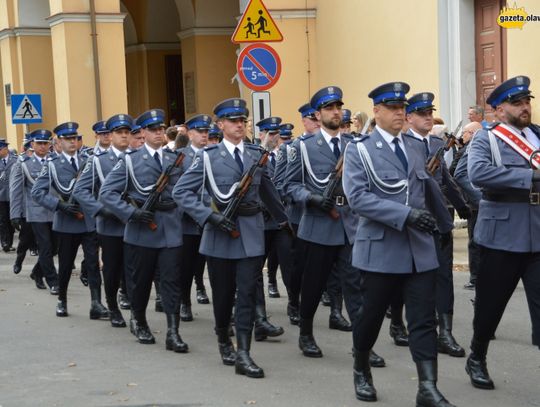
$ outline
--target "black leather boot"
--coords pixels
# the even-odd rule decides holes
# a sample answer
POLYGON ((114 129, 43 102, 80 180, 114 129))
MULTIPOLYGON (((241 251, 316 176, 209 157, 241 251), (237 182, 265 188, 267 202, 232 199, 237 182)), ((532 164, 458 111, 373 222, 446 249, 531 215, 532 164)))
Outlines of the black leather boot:
POLYGON ((384 358, 383 358, 377 354, 372 350, 370 350, 369 357, 369 363, 371 367, 384 367, 386 366, 384 358))
POLYGON ((118 302, 120 309, 127 310, 129 310, 131 307, 131 303, 126 293, 121 289, 120 289, 118 293, 118 302))
POLYGON ((132 312, 132 316, 130 322, 130 329, 132 333, 136 336, 139 343, 144 344, 155 344, 155 338, 151 332, 146 320, 145 312, 132 312))
POLYGON ((419 380, 419 384, 416 401, 416 407, 455 407, 454 405, 448 402, 440 392, 436 386, 437 378, 437 360, 431 360, 429 361, 422 361, 416 363, 419 380))
POLYGON ((377 393, 374 387, 371 373, 369 360, 370 358, 370 351, 359 351, 353 350, 354 360, 353 374, 356 399, 363 401, 377 401, 377 393))
POLYGON ((107 309, 101 302, 101 288, 90 288, 91 298, 91 306, 89 314, 90 318, 94 320, 97 319, 109 319, 109 313, 107 309))
POLYGON ((191 308, 191 304, 184 303, 180 303, 180 317, 182 321, 186 322, 193 321, 193 316, 191 308))
POLYGON ((313 319, 300 319, 300 326, 299 347, 302 351, 304 356, 308 357, 319 358, 323 356, 322 352, 315 341, 313 334, 313 319))
POLYGON ((330 299, 331 303, 330 305, 331 309, 329 319, 329 328, 347 332, 352 332, 352 325, 346 320, 342 314, 342 306, 343 300, 342 295, 337 295, 329 294, 330 299))
POLYGON ((471 343, 471 352, 467 360, 465 369, 470 377, 473 386, 480 389, 487 389, 489 390, 494 389, 494 384, 487 369, 486 357, 489 344, 489 342, 482 343, 473 339, 471 343))
POLYGON ((178 314, 166 314, 167 323, 166 348, 167 350, 171 350, 178 353, 184 353, 188 352, 188 346, 182 339, 178 332, 179 327, 180 315, 178 314))
POLYGON ((110 310, 109 315, 110 313, 110 318, 111 326, 114 327, 120 328, 121 327, 126 327, 126 323, 120 310, 117 308, 118 309, 114 309, 110 310))
POLYGON ((210 302, 205 289, 204 286, 201 288, 196 290, 196 299, 199 304, 209 304, 210 302))
POLYGON ((452 334, 452 314, 439 314, 439 334, 437 344, 438 352, 441 353, 447 354, 454 357, 465 357, 465 351, 456 341, 452 334))
POLYGON ((13 269, 14 274, 19 274, 21 271, 24 258, 25 258, 24 253, 17 253, 17 256, 14 264, 13 269))
POLYGON ((330 303, 330 298, 327 292, 328 291, 324 291, 321 297, 321 301, 322 305, 326 306, 330 306, 331 302, 330 303))
POLYGON ((403 321, 403 306, 390 306, 391 319, 391 323, 389 329, 389 334, 393 339, 396 346, 404 346, 402 347, 409 346, 408 333, 403 321))
POLYGON ((290 323, 293 325, 299 325, 300 319, 299 311, 299 307, 291 304, 290 302, 287 306, 287 314, 289 318, 290 323))
POLYGON ((67 300, 61 300, 59 299, 57 303, 56 310, 56 316, 59 317, 66 317, 68 316, 67 305, 67 300))
POLYGON ((284 329, 279 326, 275 326, 269 322, 267 317, 266 310, 264 305, 257 305, 255 308, 255 341, 261 341, 267 339, 267 337, 276 337, 281 335, 284 333, 284 329))
POLYGON ((276 282, 270 283, 269 281, 268 286, 268 294, 270 298, 280 298, 280 295, 277 284, 276 282))
POLYGON ((160 291, 160 282, 155 280, 154 281, 154 285, 156 292, 155 307, 155 311, 158 312, 164 312, 163 309, 160 291))
POLYGON ((232 342, 229 337, 228 328, 215 328, 215 331, 218 337, 218 344, 219 350, 223 364, 226 365, 231 366, 235 365, 237 355, 232 342))
POLYGON ((251 378, 264 378, 264 373, 263 369, 256 365, 250 356, 249 352, 250 348, 251 338, 251 334, 246 333, 242 332, 237 332, 237 349, 235 365, 235 370, 236 374, 245 375, 251 378))

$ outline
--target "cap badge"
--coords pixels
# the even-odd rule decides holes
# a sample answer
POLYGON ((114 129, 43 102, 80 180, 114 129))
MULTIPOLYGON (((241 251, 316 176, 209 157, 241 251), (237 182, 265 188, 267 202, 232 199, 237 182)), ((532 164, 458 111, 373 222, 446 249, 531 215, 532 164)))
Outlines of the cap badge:
POLYGON ((516 84, 519 85, 523 85, 524 83, 524 78, 522 76, 518 76, 517 78, 516 76, 516 84))
POLYGON ((233 106, 235 107, 239 107, 240 105, 240 101, 237 99, 236 98, 233 102, 233 106))

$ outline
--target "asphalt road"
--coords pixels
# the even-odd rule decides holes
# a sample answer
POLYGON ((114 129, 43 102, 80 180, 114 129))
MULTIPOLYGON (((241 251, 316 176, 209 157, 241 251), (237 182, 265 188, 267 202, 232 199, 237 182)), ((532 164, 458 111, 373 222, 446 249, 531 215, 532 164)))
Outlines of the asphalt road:
MULTIPOLYGON (((166 327, 164 315, 148 311, 149 322, 157 340, 156 345, 139 345, 127 329, 114 329, 105 321, 92 321, 88 319, 89 293, 76 276, 72 278, 68 296, 69 318, 55 318, 56 298, 44 290, 37 290, 28 276, 35 257, 27 257, 23 270, 18 276, 12 273, 14 254, 0 253, 0 407, 45 406, 245 406, 353 406, 368 405, 355 399, 352 383, 351 334, 328 330, 328 308, 320 306, 315 323, 315 336, 325 356, 320 360, 302 357, 297 345, 298 328, 288 324, 285 298, 267 300, 272 322, 285 326, 286 333, 277 340, 253 343, 252 354, 256 362, 265 369, 266 379, 251 379, 233 374, 235 369, 221 364, 213 331, 212 305, 193 305, 195 321, 181 324, 181 334, 190 347, 189 354, 177 354, 165 350, 164 343, 166 327)), ((530 321, 523 289, 520 285, 509 304, 489 353, 489 369, 497 387, 493 392, 474 389, 464 371, 464 360, 443 355, 439 357, 439 387, 449 400, 458 406, 492 407, 540 406, 540 352, 531 345, 530 321)), ((414 406, 417 381, 416 371, 408 350, 394 346, 388 335, 388 321, 384 322, 375 350, 387 361, 387 368, 372 369, 379 398, 378 406, 414 406)), ((474 293, 461 288, 468 278, 467 272, 455 272, 456 306, 454 328, 455 337, 464 346, 470 342, 473 311, 470 300, 474 293)), ((457 231, 456 245, 456 264, 466 263, 465 231, 457 231)))

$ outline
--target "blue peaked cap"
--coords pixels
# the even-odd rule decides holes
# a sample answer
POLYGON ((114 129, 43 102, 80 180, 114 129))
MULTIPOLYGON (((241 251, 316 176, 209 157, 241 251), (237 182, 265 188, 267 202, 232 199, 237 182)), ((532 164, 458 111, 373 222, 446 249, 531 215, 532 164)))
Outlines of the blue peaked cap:
POLYGON ((530 79, 526 76, 517 76, 506 81, 493 90, 485 102, 495 108, 503 102, 518 100, 525 97, 532 97, 530 89, 529 91, 530 79))
POLYGON ((136 120, 136 124, 142 128, 164 126, 165 112, 161 109, 151 109, 141 114, 136 120))
POLYGON ((420 111, 427 110, 436 110, 433 104, 434 97, 435 97, 433 93, 427 92, 421 92, 423 93, 418 93, 409 98, 407 101, 408 104, 406 108, 406 112, 407 114, 420 111))
POLYGON ((311 107, 316 110, 318 110, 326 106, 331 104, 336 103, 343 105, 342 99, 343 93, 339 87, 335 86, 328 86, 317 91, 312 97, 310 101, 311 107))
POLYGON ((193 129, 209 130, 212 123, 212 120, 210 116, 205 114, 200 114, 192 117, 185 122, 185 124, 190 130, 193 129))
POLYGON ((79 126, 79 124, 75 122, 66 122, 61 124, 54 128, 54 132, 59 138, 64 137, 73 137, 78 135, 77 130, 79 126))
POLYGON ((391 104, 402 103, 406 104, 407 100, 406 95, 410 89, 410 87, 407 83, 403 82, 390 82, 379 86, 371 91, 368 95, 368 97, 373 99, 374 106, 381 103, 386 104, 391 104))
POLYGON ((106 123, 107 132, 111 132, 122 128, 126 128, 131 131, 133 125, 134 119, 130 115, 124 114, 118 114, 109 118, 106 123))

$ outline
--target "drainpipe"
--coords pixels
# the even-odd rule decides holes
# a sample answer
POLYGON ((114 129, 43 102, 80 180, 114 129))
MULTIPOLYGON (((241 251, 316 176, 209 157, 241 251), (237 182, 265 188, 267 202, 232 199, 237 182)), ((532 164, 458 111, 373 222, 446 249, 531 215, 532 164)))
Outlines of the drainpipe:
POLYGON ((101 91, 100 82, 99 63, 99 59, 97 37, 96 21, 95 0, 89 0, 90 7, 90 11, 91 33, 92 38, 93 60, 94 71, 95 85, 96 103, 97 121, 102 120, 102 114, 101 91))

